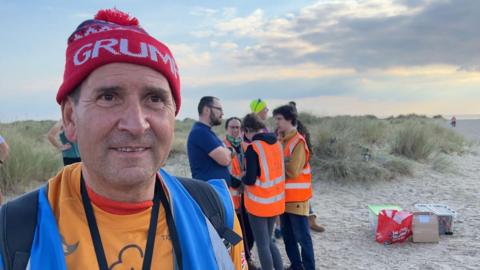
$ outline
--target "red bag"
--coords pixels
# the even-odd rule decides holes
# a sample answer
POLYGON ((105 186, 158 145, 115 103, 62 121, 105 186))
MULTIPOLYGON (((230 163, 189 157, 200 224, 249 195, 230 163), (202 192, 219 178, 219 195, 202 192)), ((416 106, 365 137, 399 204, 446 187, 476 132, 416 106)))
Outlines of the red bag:
POLYGON ((407 211, 387 210, 381 210, 378 216, 378 223, 377 230, 375 238, 376 241, 383 244, 391 244, 404 241, 408 239, 412 234, 412 228, 413 214, 407 211))

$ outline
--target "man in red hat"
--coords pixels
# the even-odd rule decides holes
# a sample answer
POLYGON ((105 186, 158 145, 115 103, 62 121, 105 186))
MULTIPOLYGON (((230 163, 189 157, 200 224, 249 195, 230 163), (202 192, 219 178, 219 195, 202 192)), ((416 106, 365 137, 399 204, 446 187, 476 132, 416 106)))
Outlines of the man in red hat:
POLYGON ((210 185, 192 180, 181 180, 160 169, 165 163, 172 146, 175 120, 181 105, 179 70, 168 47, 151 36, 141 28, 136 18, 114 9, 99 11, 93 20, 81 23, 68 40, 64 78, 56 98, 61 107, 64 129, 68 140, 78 143, 83 162, 65 167, 43 187, 2 207, 0 246, 4 269, 24 269, 28 263, 30 269, 227 269, 241 269, 246 266, 241 239, 235 232, 241 234, 239 223, 235 216, 228 189, 224 182, 214 182, 210 185), (213 191, 212 196, 218 199, 222 215, 212 218, 197 199, 191 189, 213 191), (27 223, 33 223, 33 229, 27 229, 27 223), (223 227, 217 227, 219 219, 223 227))

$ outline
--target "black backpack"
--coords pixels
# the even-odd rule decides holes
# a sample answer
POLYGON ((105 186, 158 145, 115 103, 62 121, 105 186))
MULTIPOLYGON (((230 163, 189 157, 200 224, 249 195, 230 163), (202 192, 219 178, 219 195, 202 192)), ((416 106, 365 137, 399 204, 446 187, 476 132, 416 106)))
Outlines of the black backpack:
MULTIPOLYGON (((0 246, 5 270, 24 270, 27 266, 30 255, 30 250, 32 245, 37 219, 38 190, 35 190, 3 205, 0 210, 0 246)), ((243 239, 225 224, 225 220, 226 212, 221 199, 214 189, 207 182, 186 178, 176 177, 182 184, 198 204, 217 232, 224 242, 227 247, 237 244, 243 239)))

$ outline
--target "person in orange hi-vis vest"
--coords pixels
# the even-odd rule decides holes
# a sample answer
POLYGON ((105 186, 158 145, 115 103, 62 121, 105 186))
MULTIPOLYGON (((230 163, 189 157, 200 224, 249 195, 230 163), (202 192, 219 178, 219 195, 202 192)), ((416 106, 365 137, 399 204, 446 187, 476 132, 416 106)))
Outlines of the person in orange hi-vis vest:
POLYGON ((280 217, 281 221, 281 228, 287 255, 291 263, 291 269, 315 269, 315 260, 312 239, 310 233, 308 218, 309 214, 309 200, 312 196, 311 169, 309 164, 310 152, 304 137, 296 130, 297 118, 297 111, 291 106, 285 105, 277 108, 273 111, 274 120, 279 134, 279 139, 283 145, 285 162, 285 197, 286 202, 285 209, 285 213, 280 217), (299 249, 298 244, 300 244, 301 250, 301 255, 299 249))
POLYGON ((281 256, 277 247, 272 238, 273 230, 275 221, 278 216, 284 213, 285 207, 285 198, 284 165, 282 147, 273 133, 264 133, 265 124, 254 114, 248 114, 243 120, 243 130, 251 142, 245 151, 246 169, 245 176, 241 179, 246 186, 244 193, 244 201, 253 233, 256 242, 261 269, 283 269, 283 264, 281 256))
POLYGON ((229 166, 229 170, 232 177, 232 186, 229 187, 232 198, 234 204, 235 210, 238 210, 240 206, 241 196, 239 188, 241 182, 236 180, 240 179, 243 175, 244 171, 244 149, 241 147, 245 147, 244 146, 241 135, 241 120, 237 117, 232 117, 227 119, 225 125, 226 134, 223 141, 226 147, 231 151, 232 155, 232 161, 229 166))
MULTIPOLYGON (((310 152, 310 159, 313 155, 313 151, 314 151, 310 138, 310 133, 307 127, 298 119, 297 118, 296 125, 297 130, 304 138, 307 146, 310 152)), ((315 232, 319 232, 320 233, 325 231, 325 227, 317 223, 316 218, 317 218, 317 214, 313 208, 311 203, 310 205, 309 203, 309 215, 308 217, 310 229, 315 232)), ((287 104, 290 106, 296 111, 294 112, 298 112, 295 101, 291 101, 287 104)))
POLYGON ((236 212, 241 225, 244 238, 244 242, 245 256, 250 270, 258 269, 253 262, 251 258, 251 253, 254 243, 254 239, 247 213, 243 201, 243 184, 240 180, 244 174, 245 170, 245 160, 244 153, 249 143, 244 142, 242 138, 241 125, 242 123, 240 118, 236 117, 231 117, 226 120, 225 125, 226 134, 224 141, 226 147, 232 151, 232 162, 229 167, 231 175, 231 180, 232 186, 229 188, 236 212))

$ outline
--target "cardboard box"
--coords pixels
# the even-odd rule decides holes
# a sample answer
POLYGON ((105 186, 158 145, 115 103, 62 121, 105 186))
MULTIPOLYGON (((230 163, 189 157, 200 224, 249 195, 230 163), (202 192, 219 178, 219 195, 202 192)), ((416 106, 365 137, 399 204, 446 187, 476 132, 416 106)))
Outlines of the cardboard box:
POLYGON ((413 237, 412 241, 418 243, 434 243, 439 242, 439 232, 438 228, 439 225, 438 216, 431 212, 414 212, 413 215, 412 229, 413 233, 413 237))
POLYGON ((453 234, 453 229, 454 221, 457 217, 457 213, 446 205, 440 204, 415 204, 415 208, 419 211, 427 212, 431 212, 438 216, 439 224, 439 234, 445 234, 449 235, 453 234))

